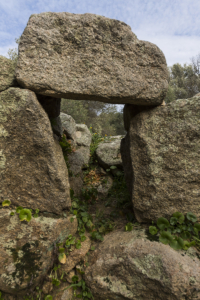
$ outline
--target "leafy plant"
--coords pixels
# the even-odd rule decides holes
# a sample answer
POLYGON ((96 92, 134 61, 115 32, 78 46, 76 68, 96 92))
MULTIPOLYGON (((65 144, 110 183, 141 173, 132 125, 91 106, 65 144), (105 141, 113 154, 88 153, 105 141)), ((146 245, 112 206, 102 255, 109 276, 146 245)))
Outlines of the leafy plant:
POLYGON ((53 297, 50 295, 46 295, 44 299, 45 300, 53 300, 53 297))
POLYGON ((149 227, 149 231, 152 235, 156 235, 158 231, 158 230, 155 226, 151 226, 149 227))
POLYGON ((150 234, 155 235, 159 234, 159 241, 165 244, 169 244, 173 249, 178 250, 182 249, 187 250, 189 247, 197 245, 196 244, 200 246, 199 234, 200 230, 200 225, 197 221, 196 217, 193 213, 189 212, 185 216, 179 212, 174 212, 169 222, 166 218, 160 217, 157 221, 156 226, 150 226, 149 229, 150 234))
POLYGON ((19 205, 16 209, 16 212, 19 213, 20 213, 20 212, 23 208, 20 206, 19 205))
POLYGON ((53 279, 52 280, 52 284, 56 286, 59 286, 60 284, 60 280, 58 278, 57 271, 60 267, 60 265, 56 266, 55 265, 49 276, 49 278, 53 279))
MULTIPOLYGON (((88 213, 88 204, 85 202, 75 197, 73 197, 74 194, 71 190, 72 206, 70 212, 77 216, 76 217, 78 222, 78 232, 80 236, 80 238, 83 236, 87 228, 91 234, 91 238, 97 240, 103 241, 103 237, 98 230, 99 229, 95 229, 95 225, 93 224, 93 220, 92 216, 88 213), (75 210, 73 209, 76 208, 75 210)), ((79 246, 77 245, 78 248, 80 245, 79 243, 79 246)))
POLYGON ((68 287, 63 290, 65 290, 71 288, 72 286, 75 291, 78 287, 79 288, 81 289, 81 293, 79 294, 74 295, 78 298, 82 298, 84 300, 92 299, 94 300, 94 298, 91 292, 91 291, 86 285, 85 281, 82 278, 79 282, 78 279, 78 275, 77 277, 76 275, 72 277, 72 284, 68 287))
POLYGON ((35 212, 34 216, 33 214, 34 218, 37 218, 38 217, 39 209, 36 209, 35 212))
POLYGON ((74 175, 73 174, 71 170, 70 171, 70 167, 68 159, 69 154, 73 152, 74 150, 72 148, 70 141, 69 142, 66 138, 66 136, 64 133, 61 138, 61 141, 59 143, 62 149, 63 155, 69 172, 69 175, 70 177, 74 175))
POLYGON ((133 229, 133 224, 130 222, 126 224, 125 227, 125 231, 132 231, 133 229))
POLYGON ((169 227, 169 223, 167 219, 162 217, 157 220, 157 225, 160 230, 164 230, 164 229, 169 227))
POLYGON ((0 290, 0 300, 4 300, 2 297, 2 292, 0 290))
POLYGON ((3 201, 2 204, 3 207, 8 206, 10 206, 11 202, 11 201, 6 199, 6 200, 3 201))
POLYGON ((24 221, 24 220, 28 222, 30 221, 32 217, 31 212, 29 209, 22 209, 21 211, 20 209, 19 217, 20 221, 24 221))
POLYGON ((37 293, 36 299, 37 298, 38 300, 42 300, 41 299, 42 290, 38 287, 36 287, 37 293))

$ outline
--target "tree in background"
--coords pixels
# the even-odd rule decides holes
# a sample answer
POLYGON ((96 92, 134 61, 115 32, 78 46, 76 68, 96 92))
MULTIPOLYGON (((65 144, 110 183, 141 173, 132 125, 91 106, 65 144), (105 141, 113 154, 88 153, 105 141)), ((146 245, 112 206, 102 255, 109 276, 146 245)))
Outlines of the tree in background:
MULTIPOLYGON (((10 49, 8 50, 8 54, 9 58, 15 62, 15 64, 17 64, 18 54, 18 48, 13 48, 15 49, 10 49)), ((15 41, 18 45, 20 41, 20 36, 19 38, 15 38, 15 41)))
POLYGON ((200 92, 200 54, 190 60, 193 62, 189 65, 185 64, 182 67, 179 63, 172 65, 174 66, 167 68, 169 69, 170 79, 168 91, 165 100, 168 103, 174 100, 181 99, 189 98, 200 92))
POLYGON ((122 110, 118 111, 117 109, 117 105, 110 104, 97 101, 81 100, 74 100, 62 99, 61 104, 61 111, 72 116, 77 123, 85 123, 88 127, 92 127, 92 131, 98 133, 102 135, 121 135, 125 134, 123 122, 123 115, 122 110))

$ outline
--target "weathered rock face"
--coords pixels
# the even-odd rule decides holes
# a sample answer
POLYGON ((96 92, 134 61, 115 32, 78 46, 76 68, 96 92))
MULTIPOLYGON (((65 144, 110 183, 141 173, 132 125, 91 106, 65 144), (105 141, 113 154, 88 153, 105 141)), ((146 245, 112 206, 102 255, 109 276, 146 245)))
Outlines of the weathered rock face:
POLYGON ((89 266, 86 270, 85 275, 85 280, 92 292, 95 300, 103 300, 107 299, 112 300, 129 300, 145 300, 154 299, 167 300, 200 299, 200 292, 199 288, 200 280, 200 262, 196 252, 190 248, 190 251, 175 251, 170 246, 157 242, 152 242, 148 240, 144 230, 136 230, 131 232, 115 232, 105 235, 104 240, 89 258, 89 266))
POLYGON ((76 126, 75 120, 69 115, 66 114, 61 112, 60 114, 61 124, 62 122, 63 131, 67 138, 74 140, 75 140, 76 126))
POLYGON ((18 215, 10 216, 11 209, 0 209, 0 220, 1 224, 0 231, 0 290, 12 294, 19 294, 29 287, 29 289, 38 285, 45 277, 50 267, 52 268, 52 251, 54 248, 54 243, 65 242, 65 240, 69 234, 75 235, 77 228, 77 222, 76 218, 71 224, 70 217, 57 219, 44 217, 32 218, 30 222, 28 223, 21 222, 18 215))
POLYGON ((64 128, 64 132, 66 132, 66 128, 67 126, 68 128, 67 132, 71 131, 72 132, 71 136, 72 136, 74 141, 74 145, 76 149, 76 151, 72 152, 68 157, 69 164, 72 175, 69 180, 70 184, 70 186, 74 191, 75 195, 78 196, 82 193, 81 192, 83 185, 83 174, 82 169, 89 163, 90 155, 90 146, 92 138, 91 134, 88 128, 85 124, 75 124, 75 130, 74 132, 74 127, 73 118, 68 118, 68 123, 66 127, 66 122, 65 123, 63 127, 64 128))
POLYGON ((105 169, 107 169, 111 167, 112 166, 114 166, 120 169, 122 169, 123 168, 122 163, 121 155, 120 151, 120 147, 122 136, 112 136, 105 141, 99 144, 96 150, 96 153, 99 164, 105 169))
POLYGON ((5 57, 0 55, 0 92, 3 91, 12 86, 16 86, 17 85, 17 81, 15 79, 15 66, 12 60, 9 59, 5 57))
POLYGON ((9 199, 13 204, 35 209, 37 208, 41 211, 60 213, 65 209, 69 208, 71 203, 69 191, 68 173, 60 145, 54 138, 49 119, 33 92, 28 90, 16 88, 11 88, 0 93, 0 180, 1 184, 0 191, 0 196, 1 202, 5 199, 9 199))
POLYGON ((122 155, 127 182, 132 193, 132 198, 135 214, 138 221, 155 220, 159 217, 170 217, 174 212, 179 211, 183 213, 192 212, 196 214, 199 219, 200 215, 199 203, 200 195, 200 175, 199 171, 200 167, 200 125, 199 121, 200 117, 200 95, 189 99, 177 100, 169 104, 141 112, 131 119, 129 131, 125 139, 122 144, 122 155), (127 174, 130 174, 129 179, 127 174))
POLYGON ((62 123, 59 115, 57 118, 54 118, 50 119, 51 125, 53 131, 57 136, 58 137, 60 138, 63 134, 63 130, 62 123))
POLYGON ((78 146, 90 147, 91 142, 92 138, 91 134, 87 126, 88 125, 82 124, 76 124, 76 129, 75 140, 78 146))
POLYGON ((157 105, 161 104, 167 92, 168 84, 168 72, 165 58, 161 50, 155 45, 145 41, 140 41, 132 31, 130 27, 123 22, 92 14, 51 13, 50 12, 32 15, 20 39, 19 50, 19 57, 16 72, 16 76, 20 85, 41 94, 61 98, 94 100, 113 103, 125 103, 147 105, 157 105))

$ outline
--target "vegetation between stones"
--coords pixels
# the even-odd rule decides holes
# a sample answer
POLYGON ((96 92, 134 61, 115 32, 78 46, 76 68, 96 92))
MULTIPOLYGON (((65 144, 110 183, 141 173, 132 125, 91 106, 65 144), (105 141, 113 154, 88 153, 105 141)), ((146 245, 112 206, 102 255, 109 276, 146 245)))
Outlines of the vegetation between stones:
POLYGON ((189 247, 197 245, 196 246, 198 249, 200 245, 200 239, 199 235, 200 229, 200 225, 197 221, 196 217, 193 213, 189 212, 185 216, 179 212, 175 212, 172 216, 169 221, 165 218, 162 217, 157 220, 156 226, 150 226, 149 229, 150 234, 154 236, 157 240, 159 234, 159 241, 166 245, 169 244, 173 249, 178 250, 188 250, 189 247))

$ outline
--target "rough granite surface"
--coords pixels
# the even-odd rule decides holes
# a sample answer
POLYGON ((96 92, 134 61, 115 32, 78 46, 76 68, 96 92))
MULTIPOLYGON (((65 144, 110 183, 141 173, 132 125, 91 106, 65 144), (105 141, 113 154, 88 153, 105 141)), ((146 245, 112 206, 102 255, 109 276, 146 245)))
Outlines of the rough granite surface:
POLYGON ((11 212, 16 210, 4 209, 0 209, 0 221, 1 225, 0 230, 0 290, 4 292, 14 294, 14 295, 26 292, 26 288, 33 288, 39 284, 45 277, 49 269, 52 268, 52 253, 56 244, 60 242, 65 242, 69 234, 75 235, 77 229, 77 222, 76 218, 73 223, 70 220, 70 216, 66 218, 49 218, 42 216, 35 218, 33 216, 30 222, 25 221, 21 222, 17 213, 13 216, 9 216, 11 212))
POLYGON ((17 84, 15 77, 15 65, 12 60, 9 59, 5 57, 0 55, 0 92, 3 91, 12 86, 16 86, 17 84))
POLYGON ((141 112, 131 119, 129 131, 126 137, 122 142, 121 150, 125 173, 129 189, 132 193, 132 199, 134 210, 136 217, 139 222, 144 222, 148 220, 157 220, 158 217, 165 217, 169 218, 174 212, 178 211, 183 213, 192 212, 200 219, 200 95, 189 99, 181 99, 174 101, 169 104, 141 112))
POLYGON ((120 169, 122 169, 122 161, 121 157, 120 148, 121 140, 123 136, 113 136, 108 138, 99 144, 96 150, 96 153, 99 165, 106 169, 111 168, 109 167, 114 166, 120 169))
POLYGON ((125 103, 147 105, 157 105, 161 104, 167 92, 169 76, 165 57, 162 52, 156 45, 149 42, 139 40, 128 25, 120 21, 93 14, 74 14, 65 12, 59 13, 45 12, 47 13, 35 14, 30 16, 28 23, 20 39, 19 50, 19 55, 16 73, 16 77, 20 85, 41 94, 54 97, 71 99, 88 100, 94 100, 116 104, 125 103))
POLYGON ((41 211, 53 212, 59 214, 65 209, 69 208, 71 204, 69 183, 68 178, 68 172, 59 142, 53 138, 53 134, 48 116, 38 101, 34 92, 25 89, 15 88, 11 88, 0 93, 0 180, 1 184, 0 189, 0 202, 6 199, 10 200, 12 204, 34 209, 38 208, 41 211))
POLYGON ((89 267, 86 268, 84 278, 88 287, 90 288, 95 300, 103 300, 107 299, 112 300, 169 300, 200 299, 200 292, 199 288, 200 280, 200 266, 199 253, 191 248, 186 252, 182 250, 176 251, 169 246, 155 241, 150 241, 145 231, 140 229, 129 232, 115 231, 106 235, 103 242, 99 244, 98 248, 89 256, 89 267))

